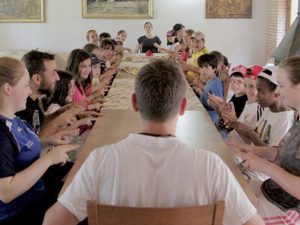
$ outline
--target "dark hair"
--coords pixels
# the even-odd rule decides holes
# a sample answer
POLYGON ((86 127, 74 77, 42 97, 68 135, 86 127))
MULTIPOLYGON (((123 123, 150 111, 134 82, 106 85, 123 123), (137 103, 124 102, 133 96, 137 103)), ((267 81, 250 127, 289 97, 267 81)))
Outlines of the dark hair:
POLYGON ((229 62, 227 57, 223 55, 223 62, 226 67, 230 66, 229 65, 229 62))
POLYGON ((287 70, 288 74, 288 78, 294 86, 300 83, 300 57, 298 56, 292 56, 294 57, 289 57, 284 60, 279 64, 279 68, 284 68, 287 70))
POLYGON ((107 49, 111 47, 113 51, 115 46, 112 40, 108 39, 105 39, 101 41, 100 44, 100 48, 103 49, 107 49))
POLYGON ((42 52, 35 50, 33 50, 27 53, 22 57, 22 61, 23 61, 29 73, 30 77, 35 74, 42 74, 45 70, 44 61, 47 60, 54 60, 55 58, 55 56, 46 52, 42 52))
POLYGON ((127 31, 123 30, 119 30, 117 33, 117 35, 119 35, 127 31))
POLYGON ((207 66, 211 66, 213 70, 214 69, 217 69, 218 63, 217 57, 215 55, 211 54, 204 54, 200 56, 197 60, 197 62, 200 68, 206 67, 207 66))
POLYGON ((89 53, 82 49, 76 49, 72 50, 68 58, 66 67, 66 71, 71 73, 74 77, 76 86, 77 86, 81 93, 84 93, 84 90, 90 86, 92 81, 92 76, 90 72, 90 74, 86 80, 82 81, 80 75, 79 67, 80 63, 86 60, 87 59, 91 59, 91 57, 89 53))
POLYGON ((113 39, 112 40, 112 41, 115 47, 117 45, 123 46, 123 42, 119 40, 113 39))
POLYGON ((173 31, 175 32, 175 36, 177 32, 182 29, 185 28, 184 25, 183 25, 179 23, 175 24, 173 27, 173 31))
POLYGON ((277 87, 278 86, 269 80, 263 77, 259 76, 256 78, 259 79, 265 82, 267 85, 270 91, 275 92, 275 91, 277 87))
POLYGON ((66 99, 69 94, 71 90, 70 87, 70 83, 74 78, 74 76, 70 73, 66 71, 57 71, 58 74, 60 78, 60 80, 56 81, 56 84, 55 89, 48 99, 48 106, 51 104, 55 103, 61 106, 63 106, 67 104, 66 99))
POLYGON ((135 84, 135 93, 136 95, 138 108, 143 119, 159 122, 163 122, 169 119, 177 114, 181 104, 182 99, 185 97, 186 87, 186 83, 184 75, 181 68, 173 61, 169 60, 158 60, 150 63, 141 68, 139 72, 136 77, 135 84))
POLYGON ((219 65, 220 62, 224 63, 222 62, 224 62, 224 58, 223 54, 218 51, 213 51, 208 54, 215 55, 216 57, 219 65))
POLYGON ((244 79, 244 77, 242 73, 240 72, 235 72, 231 74, 230 77, 239 77, 244 79))
POLYGON ((148 21, 144 23, 144 29, 147 24, 148 24, 152 26, 153 28, 153 24, 150 22, 148 21))
POLYGON ((99 46, 96 45, 92 43, 87 43, 89 44, 84 45, 83 50, 88 51, 86 52, 90 53, 95 49, 100 49, 99 46))
POLYGON ((100 42, 105 39, 111 39, 111 35, 109 33, 105 32, 101 33, 99 36, 99 40, 100 42))

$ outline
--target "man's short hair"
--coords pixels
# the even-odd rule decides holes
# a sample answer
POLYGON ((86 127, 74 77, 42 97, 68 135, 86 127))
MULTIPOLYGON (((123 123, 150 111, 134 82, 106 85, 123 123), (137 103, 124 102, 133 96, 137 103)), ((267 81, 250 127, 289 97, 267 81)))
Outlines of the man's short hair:
POLYGON ((170 60, 158 60, 148 64, 141 68, 140 72, 137 74, 135 82, 135 92, 137 100, 137 105, 141 115, 143 119, 150 120, 148 121, 162 122, 166 121, 174 116, 178 113, 182 100, 185 96, 186 90, 186 83, 184 75, 181 69, 174 61, 170 60))
POLYGON ((35 50, 31 50, 33 51, 28 52, 22 57, 22 61, 23 61, 29 73, 29 74, 31 78, 33 74, 41 74, 45 71, 44 60, 53 60, 55 59, 55 55, 46 52, 42 52, 35 50))

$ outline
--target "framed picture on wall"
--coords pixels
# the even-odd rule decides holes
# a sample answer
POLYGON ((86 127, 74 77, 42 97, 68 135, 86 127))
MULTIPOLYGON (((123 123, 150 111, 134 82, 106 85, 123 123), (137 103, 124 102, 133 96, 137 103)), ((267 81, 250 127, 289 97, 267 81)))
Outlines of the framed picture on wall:
POLYGON ((252 18, 252 0, 206 0, 206 18, 252 18))
POLYGON ((44 22, 45 20, 44 7, 44 0, 0 0, 0 22, 44 22))
POLYGON ((82 0, 82 18, 101 18, 130 19, 149 18, 153 18, 153 10, 154 0, 82 0))

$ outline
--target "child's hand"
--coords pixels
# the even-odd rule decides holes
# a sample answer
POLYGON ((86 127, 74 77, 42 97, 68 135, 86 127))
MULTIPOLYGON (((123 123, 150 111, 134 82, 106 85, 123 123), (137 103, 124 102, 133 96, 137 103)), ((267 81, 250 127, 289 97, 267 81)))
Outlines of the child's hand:
POLYGON ((223 98, 220 97, 213 94, 208 93, 208 97, 209 103, 213 108, 219 109, 222 104, 224 104, 224 102, 223 98))
POLYGON ((237 120, 236 114, 235 111, 234 105, 231 101, 231 103, 227 103, 223 104, 220 108, 221 115, 224 120, 224 124, 230 127, 234 128, 235 123, 237 120))
POLYGON ((93 111, 86 111, 82 112, 79 116, 80 118, 93 117, 97 117, 101 116, 99 112, 93 111))

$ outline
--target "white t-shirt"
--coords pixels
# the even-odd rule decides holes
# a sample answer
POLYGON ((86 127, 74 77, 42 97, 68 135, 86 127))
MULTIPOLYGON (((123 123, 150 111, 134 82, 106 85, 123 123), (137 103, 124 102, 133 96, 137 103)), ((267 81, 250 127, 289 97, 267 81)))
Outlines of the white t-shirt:
POLYGON ((260 119, 257 123, 254 130, 258 133, 261 139, 269 146, 278 146, 281 140, 292 126, 294 119, 294 111, 290 111, 276 112, 278 113, 271 112, 269 108, 265 108, 262 115, 260 119))
MULTIPOLYGON (((238 117, 238 121, 246 124, 250 126, 251 126, 254 130, 258 121, 258 120, 262 114, 263 110, 263 108, 256 102, 248 103, 247 101, 246 104, 239 118, 238 117)), ((244 142, 238 133, 234 130, 228 134, 227 140, 229 141, 233 141, 237 142, 244 143, 244 142)))
POLYGON ((167 46, 170 51, 176 52, 176 49, 178 45, 179 47, 179 43, 177 42, 171 45, 169 45, 167 46))
POLYGON ((239 225, 244 223, 254 216, 256 210, 247 197, 231 172, 219 157, 210 152, 194 149, 181 142, 175 137, 155 137, 138 134, 130 134, 127 138, 115 144, 94 150, 90 155, 76 175, 71 183, 58 201, 71 212, 81 221, 87 216, 86 207, 86 202, 91 199, 97 200, 103 204, 126 206, 163 207, 188 206, 210 204, 218 200, 225 200, 225 204, 224 225, 239 225))
POLYGON ((245 123, 252 127, 254 129, 257 122, 260 117, 263 110, 260 105, 256 102, 251 102, 253 103, 246 103, 246 104, 239 118, 238 117, 238 121, 245 123))

